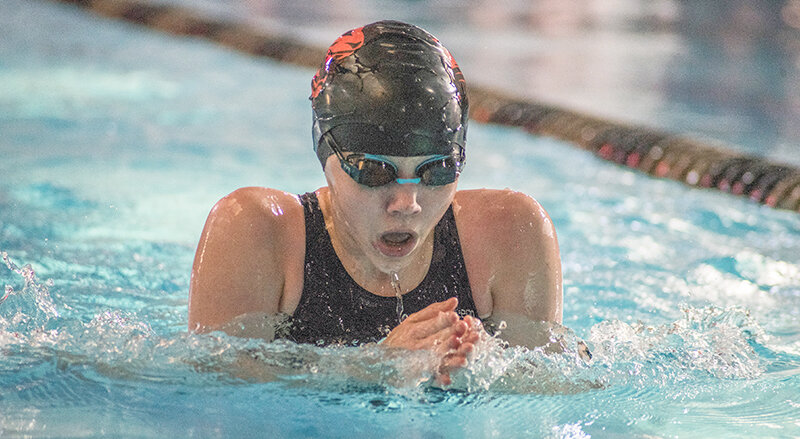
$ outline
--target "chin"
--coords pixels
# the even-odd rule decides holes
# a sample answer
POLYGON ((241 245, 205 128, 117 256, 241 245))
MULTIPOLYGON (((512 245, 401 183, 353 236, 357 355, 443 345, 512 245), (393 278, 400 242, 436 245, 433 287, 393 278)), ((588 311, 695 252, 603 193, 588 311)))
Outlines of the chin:
POLYGON ((383 256, 379 261, 375 261, 375 265, 378 269, 380 271, 386 274, 390 274, 394 272, 398 272, 402 270, 410 264, 411 258, 407 256, 400 258, 390 258, 383 256))
POLYGON ((386 274, 390 274, 394 272, 399 272, 410 265, 412 263, 415 252, 413 251, 404 256, 387 256, 378 251, 372 261, 375 267, 380 271, 386 274))

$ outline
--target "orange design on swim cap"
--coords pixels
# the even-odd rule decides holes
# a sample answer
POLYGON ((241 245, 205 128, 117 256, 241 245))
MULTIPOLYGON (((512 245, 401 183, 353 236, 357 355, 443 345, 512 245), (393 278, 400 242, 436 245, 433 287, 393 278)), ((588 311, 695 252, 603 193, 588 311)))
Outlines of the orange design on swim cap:
POLYGON ((454 76, 456 80, 460 86, 458 94, 458 99, 463 99, 462 93, 466 86, 466 82, 462 72, 456 61, 450 52, 443 46, 441 46, 446 55, 448 59, 450 64, 449 66, 453 72, 454 76))
POLYGON ((363 27, 350 30, 342 35, 328 48, 325 61, 317 72, 312 80, 312 90, 311 99, 316 98, 322 90, 326 78, 332 62, 338 62, 354 53, 359 48, 364 44, 363 27))

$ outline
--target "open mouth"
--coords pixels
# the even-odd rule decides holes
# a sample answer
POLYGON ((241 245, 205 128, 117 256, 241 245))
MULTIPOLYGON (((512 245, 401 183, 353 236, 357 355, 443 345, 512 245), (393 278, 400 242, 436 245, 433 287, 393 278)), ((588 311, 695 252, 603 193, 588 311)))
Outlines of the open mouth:
POLYGON ((401 246, 410 241, 413 237, 412 233, 402 232, 389 232, 391 233, 386 233, 381 236, 381 239, 385 244, 393 246, 401 246))
POLYGON ((388 256, 399 257, 405 256, 411 252, 415 246, 417 238, 415 234, 410 232, 389 232, 382 234, 376 244, 379 251, 388 256))

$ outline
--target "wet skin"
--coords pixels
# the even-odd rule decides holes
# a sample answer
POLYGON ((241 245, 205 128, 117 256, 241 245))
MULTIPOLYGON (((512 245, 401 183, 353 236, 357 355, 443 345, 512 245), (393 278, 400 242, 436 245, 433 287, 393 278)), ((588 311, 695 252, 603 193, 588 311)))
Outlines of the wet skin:
MULTIPOLYGON (((490 190, 456 191, 456 183, 443 186, 392 183, 375 189, 359 185, 341 170, 337 158, 330 156, 324 171, 329 185, 316 191, 334 249, 348 273, 360 285, 373 294, 392 297, 391 272, 398 272, 402 293, 413 290, 423 279, 430 265, 434 227, 452 202, 474 301, 480 317, 487 318, 495 314, 515 314, 534 321, 561 322, 561 286, 560 263, 554 229, 545 211, 531 198, 518 192, 490 190)), ((224 330, 239 334, 238 325, 225 325, 243 315, 293 313, 302 294, 305 232, 303 210, 296 196, 268 188, 242 188, 220 200, 210 214, 199 244, 192 274, 189 309, 189 327, 195 331, 224 330)), ((391 331, 382 344, 388 348, 428 349, 440 355, 441 360, 437 375, 440 383, 448 384, 450 372, 466 364, 468 356, 482 332, 479 320, 468 317, 462 319, 455 313, 456 299, 433 304, 410 316, 391 331)), ((428 157, 386 157, 397 165, 399 178, 412 178, 416 166, 428 157)), ((252 331, 242 331, 242 335, 253 336, 252 331)))
MULTIPOLYGON (((434 228, 452 202, 456 191, 456 183, 442 186, 428 186, 420 184, 401 184, 394 182, 378 187, 370 187, 358 184, 343 171, 336 157, 330 156, 325 168, 325 174, 329 190, 320 196, 320 206, 326 219, 326 224, 335 250, 346 269, 361 286, 380 295, 395 295, 391 285, 391 272, 398 273, 404 293, 413 289, 422 281, 430 264, 434 228)), ((412 178, 417 165, 425 161, 429 156, 415 157, 383 157, 397 165, 399 178, 412 178)))
MULTIPOLYGON (((395 294, 391 281, 391 273, 397 273, 403 295, 412 290, 424 279, 430 265, 433 246, 433 229, 452 202, 456 192, 456 183, 440 186, 392 183, 377 187, 368 187, 357 183, 342 170, 336 157, 330 156, 324 169, 329 190, 320 202, 335 251, 354 280, 366 289, 379 295, 390 296, 395 294)), ((386 347, 413 349, 432 349, 443 357, 437 378, 441 384, 450 383, 449 371, 466 364, 467 358, 479 336, 480 326, 477 319, 469 318, 462 320, 455 311, 458 301, 454 298, 430 306, 410 316, 391 331, 383 342, 386 347)), ((413 178, 414 170, 431 156, 401 157, 384 157, 398 168, 398 178, 413 178)))

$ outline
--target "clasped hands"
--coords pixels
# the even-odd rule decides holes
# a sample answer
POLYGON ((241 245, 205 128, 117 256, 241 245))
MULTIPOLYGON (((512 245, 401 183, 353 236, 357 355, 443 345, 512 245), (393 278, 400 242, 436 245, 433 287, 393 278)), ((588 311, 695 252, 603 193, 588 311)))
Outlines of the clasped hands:
POLYGON ((437 384, 448 385, 452 382, 450 374, 456 370, 467 365, 467 357, 473 350, 483 331, 480 320, 470 316, 466 316, 462 319, 455 311, 458 302, 457 298, 453 297, 445 301, 434 303, 419 311, 410 315, 391 331, 382 343, 386 347, 416 350, 429 349, 439 358, 439 365, 435 372, 437 384))

